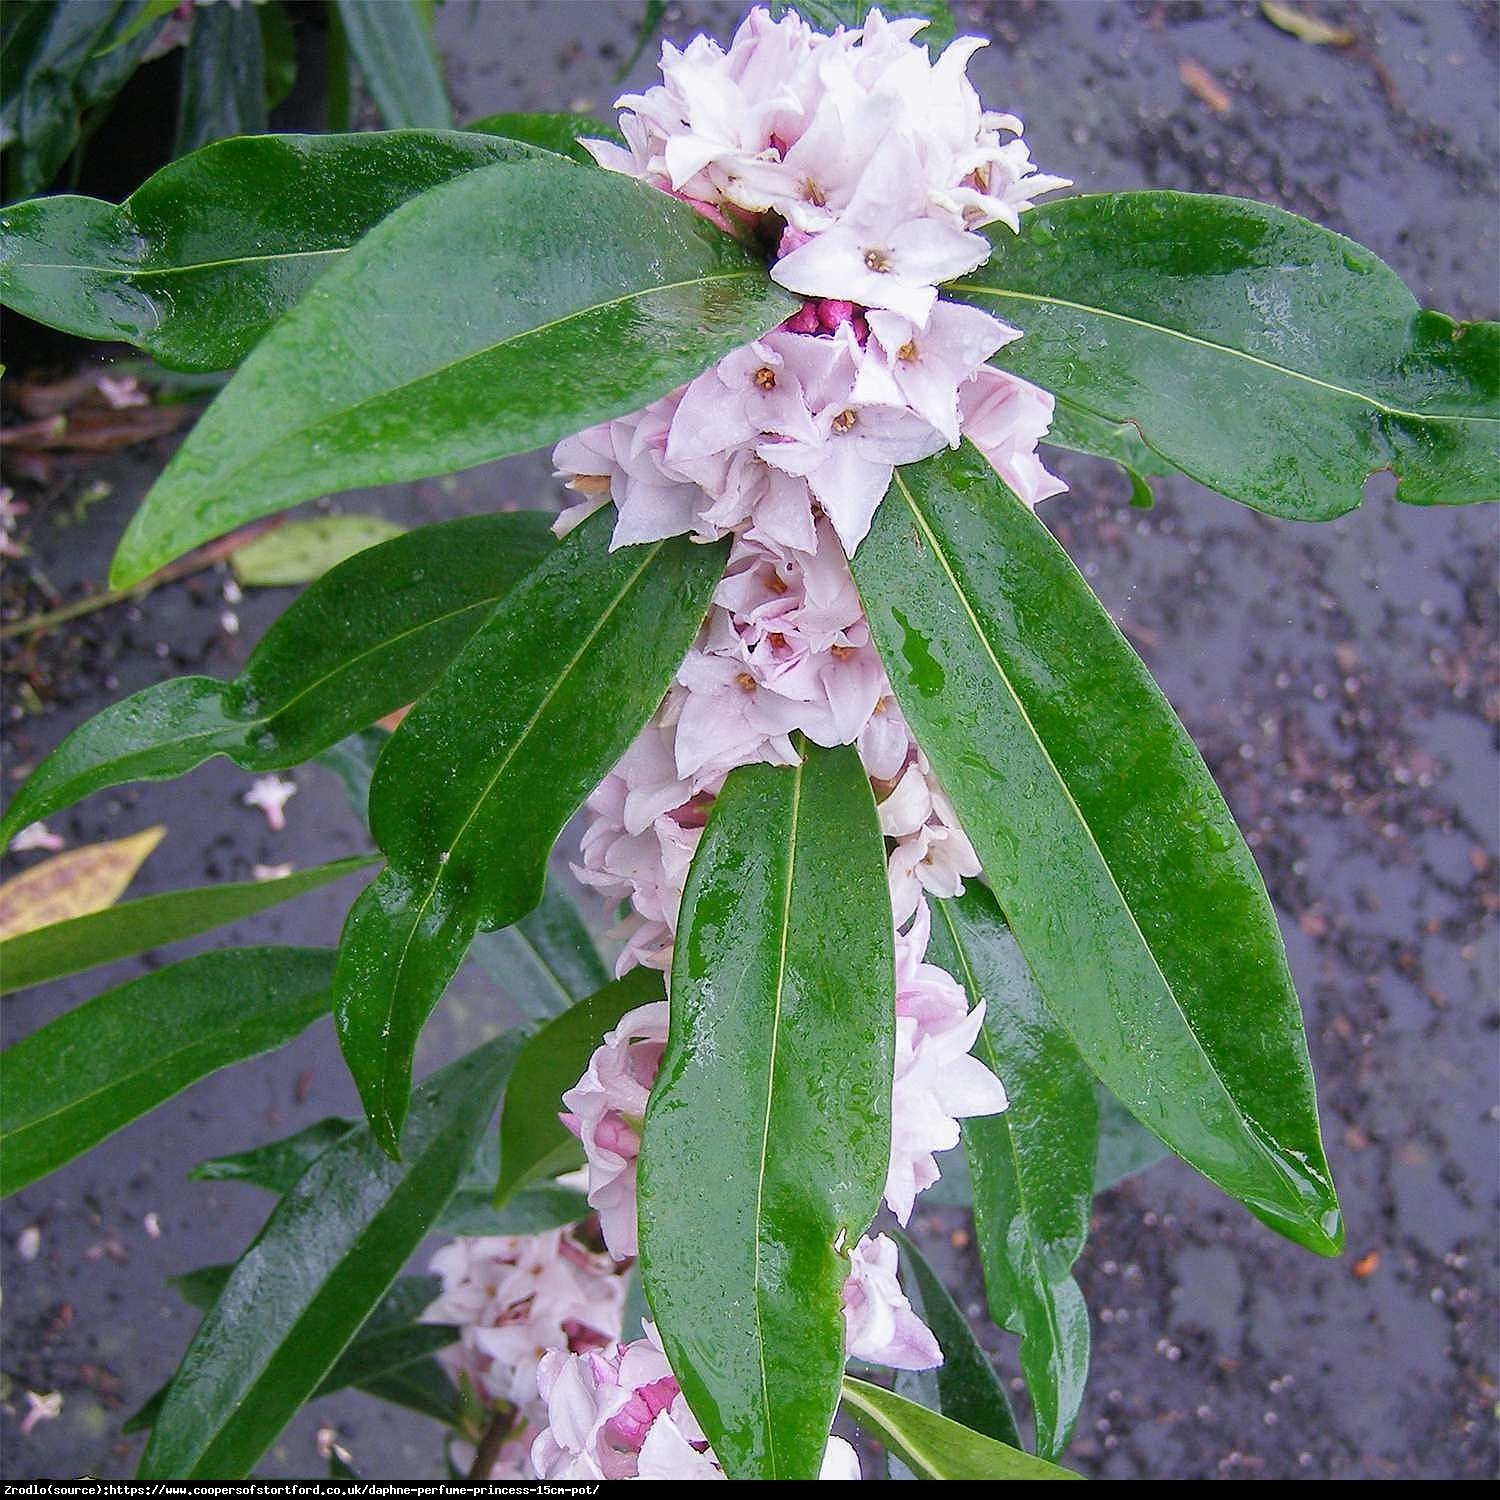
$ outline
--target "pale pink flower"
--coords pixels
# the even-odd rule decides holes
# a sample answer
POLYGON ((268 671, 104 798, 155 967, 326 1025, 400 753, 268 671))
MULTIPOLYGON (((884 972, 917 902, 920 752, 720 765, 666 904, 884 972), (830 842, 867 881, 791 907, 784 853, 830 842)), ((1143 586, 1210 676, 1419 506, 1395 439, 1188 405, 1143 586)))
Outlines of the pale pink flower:
POLYGON ((65 841, 63 837, 51 831, 45 822, 38 821, 22 828, 13 838, 9 847, 12 853, 22 853, 40 849, 55 853, 65 848, 65 841))
POLYGON ((987 367, 978 372, 959 392, 964 435, 972 442, 1028 507, 1066 490, 1066 484, 1047 470, 1036 454, 1036 445, 1050 427, 1055 404, 1051 394, 1000 370, 987 367))
POLYGON ((847 1352, 852 1357, 896 1369, 919 1370, 933 1368, 943 1363, 942 1352, 930 1329, 915 1312, 898 1284, 898 1246, 885 1235, 861 1237, 850 1254, 850 1272, 842 1291, 847 1352))
POLYGON ((284 809, 286 803, 298 791, 295 783, 272 774, 255 780, 249 790, 243 794, 241 801, 246 806, 258 808, 264 813, 270 831, 282 831, 286 825, 284 809))

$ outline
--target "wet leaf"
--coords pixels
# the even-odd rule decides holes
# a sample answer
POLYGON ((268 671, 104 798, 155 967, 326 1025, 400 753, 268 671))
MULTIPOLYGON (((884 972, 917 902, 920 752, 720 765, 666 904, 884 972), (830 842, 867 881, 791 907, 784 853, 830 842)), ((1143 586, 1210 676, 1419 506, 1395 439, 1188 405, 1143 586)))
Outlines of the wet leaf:
POLYGON ((640 1264, 646 1296, 675 1376, 730 1478, 813 1480, 818 1476, 845 1362, 841 1291, 848 1272, 847 1253, 878 1209, 889 1161, 895 1019, 893 935, 884 850, 869 781, 854 749, 804 747, 799 767, 745 766, 733 772, 715 802, 688 876, 673 954, 670 1036, 646 1114, 639 1167, 640 1264))
MULTIPOLYGON (((127 888, 140 867, 167 832, 162 824, 123 838, 73 849, 50 857, 0 885, 0 939, 8 942, 47 926, 87 916, 113 904, 127 888)), ((6 974, 5 988, 18 988, 6 974)))
POLYGON ((331 568, 370 547, 404 533, 405 528, 376 515, 337 514, 287 524, 252 540, 231 554, 230 560, 236 579, 244 586, 295 586, 315 581, 331 568))
POLYGON ((200 1326, 174 1375, 138 1472, 139 1479, 243 1478, 303 1402, 312 1396, 354 1339, 454 1191, 465 1163, 492 1116, 520 1038, 509 1033, 430 1077, 414 1094, 400 1164, 389 1159, 362 1125, 320 1155, 279 1203, 200 1326))
POLYGON ((1162 694, 1059 545, 971 447, 900 469, 852 566, 877 645, 904 714, 954 805, 1046 1002, 1097 1076, 1175 1151, 1279 1232, 1321 1253, 1337 1253, 1343 1226, 1319 1135, 1315 1094, 1298 1005, 1276 921, 1252 857, 1201 759, 1162 694))
POLYGON ((1053 421, 1043 441, 1057 447, 1113 461, 1123 469, 1131 485, 1131 504, 1148 510, 1155 502, 1149 478, 1177 473, 1174 467, 1146 446, 1136 428, 1130 423, 1111 423, 1059 397, 1056 402, 1053 421))
POLYGON ((1076 1480, 1082 1476, 1010 1447, 877 1386, 848 1377, 843 1382, 842 1402, 849 1416, 870 1435, 900 1457, 920 1479, 979 1479, 1076 1480))
POLYGON ((5 1196, 57 1168, 216 1069, 281 1046, 329 1010, 333 959, 330 949, 254 948, 211 952, 173 965, 111 990, 52 1021, 0 1053, 0 1188, 5 1196))
POLYGON ((126 782, 174 778, 221 753, 249 772, 277 770, 298 764, 422 694, 526 570, 555 549, 546 516, 532 511, 472 517, 426 526, 359 553, 310 586, 271 627, 233 683, 200 676, 169 679, 111 706, 72 732, 41 764, 14 798, 0 824, 0 840, 92 792, 126 782))
MULTIPOLYGON (((525 145, 489 136, 433 131, 396 131, 318 136, 255 136, 219 141, 160 169, 119 206, 77 195, 53 195, 7 206, 0 215, 0 302, 38 321, 88 339, 131 342, 175 370, 220 370, 235 365, 282 314, 371 227, 408 199, 478 167, 536 156, 525 145)), ((84 12, 94 7, 69 4, 64 9, 84 12)))
POLYGON ((971 1169, 975 1235, 992 1320, 1021 1337, 1021 1367, 1031 1393, 1038 1454, 1054 1459, 1067 1447, 1083 1399, 1090 1353, 1090 1327, 1082 1295, 1070 1272, 1088 1237, 1098 1121, 1093 1078, 1081 1054, 1045 1003, 991 892, 972 882, 961 898, 933 902, 933 937, 928 956, 960 980, 973 1003, 986 1001, 986 1015, 974 1051, 1007 1087, 1011 1106, 1002 1114, 963 1121, 964 1149, 971 1169))
POLYGON ((1424 312, 1391 269, 1358 244, 1278 209, 1231 198, 1155 191, 1070 198, 1027 213, 1020 236, 998 228, 990 261, 950 290, 1026 331, 991 361, 1057 393, 1108 423, 1133 422, 1149 447, 1197 481, 1263 512, 1301 520, 1328 520, 1359 505, 1367 475, 1388 468, 1398 476, 1397 498, 1412 504, 1466 504, 1500 497, 1500 323, 1459 323, 1436 312, 1424 312))
POLYGON ((203 887, 144 898, 38 928, 0 943, 0 995, 132 955, 150 951, 263 911, 375 863, 375 856, 354 856, 276 879, 203 887))
POLYGON ((579 114, 555 113, 499 113, 474 121, 463 127, 468 132, 496 135, 566 156, 585 165, 594 165, 594 159, 579 143, 580 138, 601 139, 624 145, 624 137, 616 126, 579 114))
POLYGON ((411 0, 335 0, 350 54, 386 125, 393 127, 445 127, 451 125, 451 113, 437 56, 429 33, 411 0))
POLYGON ((215 141, 231 137, 263 134, 267 128, 265 61, 260 20, 256 12, 261 7, 220 4, 197 8, 183 56, 178 102, 178 118, 172 157, 181 157, 215 141))
POLYGON ((702 547, 681 538, 608 552, 612 511, 587 520, 519 583, 392 735, 377 764, 370 795, 372 833, 391 863, 355 904, 342 933, 335 1013, 341 1047, 379 1137, 392 1149, 405 1107, 415 1040, 478 930, 508 926, 534 908, 542 897, 549 854, 560 830, 629 745, 660 702, 699 629, 723 568, 728 543, 702 547))
POLYGON ((480 168, 408 202, 380 222, 264 338, 191 433, 130 523, 112 567, 112 583, 128 585, 187 549, 246 521, 327 492, 448 472, 542 446, 592 423, 640 408, 785 318, 797 301, 771 282, 762 261, 672 197, 616 174, 592 172, 550 154, 545 161, 480 168))

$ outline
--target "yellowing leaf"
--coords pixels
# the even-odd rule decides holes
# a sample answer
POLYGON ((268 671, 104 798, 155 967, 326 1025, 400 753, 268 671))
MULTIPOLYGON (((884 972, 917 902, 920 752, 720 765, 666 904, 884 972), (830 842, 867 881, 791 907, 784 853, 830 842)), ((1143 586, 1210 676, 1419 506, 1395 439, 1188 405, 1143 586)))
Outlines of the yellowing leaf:
POLYGON ((1261 11, 1266 18, 1279 28, 1308 44, 1346 47, 1355 43, 1356 35, 1352 28, 1335 26, 1279 0, 1261 0, 1261 11))
POLYGON ((126 838, 74 849, 47 859, 0 886, 0 941, 55 923, 84 916, 113 905, 129 885, 138 869, 166 833, 165 825, 158 825, 126 838))
POLYGON ((401 534, 404 528, 379 516, 340 514, 291 523, 256 538, 231 554, 231 564, 237 580, 244 586, 283 586, 309 583, 340 562, 373 545, 401 534))

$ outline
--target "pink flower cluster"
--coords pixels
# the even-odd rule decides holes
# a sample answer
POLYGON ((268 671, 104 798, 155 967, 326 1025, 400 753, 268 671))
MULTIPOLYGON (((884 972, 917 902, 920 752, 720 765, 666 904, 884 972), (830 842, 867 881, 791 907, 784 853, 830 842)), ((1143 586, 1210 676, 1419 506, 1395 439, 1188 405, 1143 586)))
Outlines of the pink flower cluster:
MULTIPOLYGON (((725 1476, 674 1379, 652 1324, 645 1324, 646 1338, 580 1354, 558 1350, 544 1356, 538 1380, 550 1425, 536 1437, 530 1454, 537 1476, 543 1480, 658 1479, 719 1480, 725 1476)), ((820 1478, 857 1479, 861 1477, 855 1451, 840 1438, 830 1437, 820 1478)))
POLYGON ((515 1479, 535 1477, 529 1467, 530 1431, 546 1423, 546 1403, 538 1388, 538 1363, 548 1351, 584 1352, 609 1345, 621 1337, 626 1281, 614 1259, 588 1251, 567 1229, 533 1236, 464 1237, 454 1240, 434 1254, 429 1268, 441 1277, 442 1291, 421 1317, 426 1323, 459 1325, 459 1340, 439 1353, 438 1359, 487 1406, 510 1405, 516 1422, 490 1477, 515 1479))

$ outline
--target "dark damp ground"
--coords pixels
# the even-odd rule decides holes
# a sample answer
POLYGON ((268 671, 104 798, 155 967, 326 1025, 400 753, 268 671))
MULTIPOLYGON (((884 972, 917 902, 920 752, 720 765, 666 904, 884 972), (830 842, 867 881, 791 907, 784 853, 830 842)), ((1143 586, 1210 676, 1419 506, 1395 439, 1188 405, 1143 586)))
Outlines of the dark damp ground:
MULTIPOLYGON (((1348 1255, 1324 1262, 1279 1241, 1181 1165, 1163 1164, 1101 1198, 1079 1274, 1094 1317, 1094 1378, 1069 1461, 1094 1477, 1480 1478, 1495 1473, 1496 1185, 1496 525, 1493 511, 1420 512, 1393 505, 1377 482, 1363 510, 1322 528, 1268 521, 1182 481, 1161 483, 1155 511, 1130 510, 1123 481, 1103 466, 1063 460, 1074 490, 1045 513, 1155 672, 1201 745, 1251 839, 1277 905, 1304 1001, 1329 1147, 1348 1217, 1348 1255)), ((1022 113, 1037 161, 1091 189, 1161 186, 1249 194, 1311 215, 1369 245, 1398 269, 1424 302, 1466 316, 1495 316, 1496 7, 1432 2, 1320 6, 1360 38, 1348 51, 1313 47, 1270 26, 1254 4, 960 4, 962 23, 995 39, 972 70, 990 104, 1022 113)), ((5 1474, 11 1478, 128 1474, 137 1450, 119 1425, 170 1372, 194 1323, 162 1278, 239 1253, 267 1205, 251 1190, 184 1182, 193 1162, 355 1107, 329 1028, 321 1026, 281 1053, 211 1079, 5 1206, 5 1474), (24 1389, 64 1393, 62 1418, 18 1436, 24 1389), (20 1261, 16 1238, 33 1223, 42 1231, 39 1258, 20 1261)), ((209 572, 7 652, 5 738, 12 783, 69 729, 124 692, 180 672, 230 673, 291 595, 248 592, 227 635, 221 574, 209 572)), ((165 822, 170 832, 136 881, 136 895, 249 876, 254 864, 309 864, 362 847, 362 836, 332 775, 305 768, 281 835, 238 802, 250 779, 219 761, 175 783, 105 792, 53 821, 73 846, 165 822)), ((453 2, 437 22, 461 119, 504 109, 606 110, 638 19, 636 4, 453 2)), ((167 452, 161 444, 60 467, 23 528, 37 566, 68 599, 102 578, 113 542, 167 452)), ((362 1398, 330 1398, 294 1421, 260 1468, 269 1475, 315 1475, 315 1429, 331 1422, 369 1477, 438 1475, 434 1430, 362 1398)), ((439 481, 341 497, 336 504, 418 523, 489 505, 550 503, 544 463, 519 461, 439 481)), ((485 980, 467 970, 427 1031, 418 1071, 496 1031, 507 1012, 485 980)), ((346 884, 245 924, 215 941, 331 942, 353 887, 346 884)), ((5 1000, 5 1028, 13 1039, 155 958, 5 1000)), ((933 1209, 917 1224, 965 1305, 980 1312, 978 1268, 958 1216, 933 1209)), ((729 28, 730 6, 673 6, 670 34, 729 28)), ((10 567, 6 610, 40 606, 22 568, 10 567)), ((1013 1376, 1013 1339, 989 1340, 1013 1376)))

